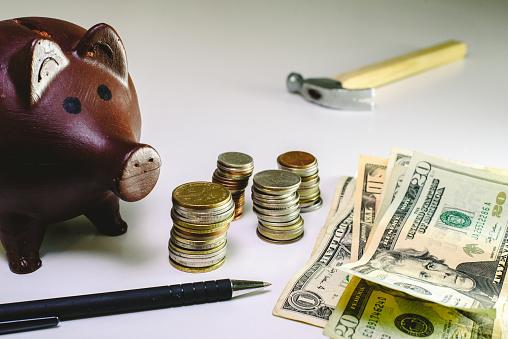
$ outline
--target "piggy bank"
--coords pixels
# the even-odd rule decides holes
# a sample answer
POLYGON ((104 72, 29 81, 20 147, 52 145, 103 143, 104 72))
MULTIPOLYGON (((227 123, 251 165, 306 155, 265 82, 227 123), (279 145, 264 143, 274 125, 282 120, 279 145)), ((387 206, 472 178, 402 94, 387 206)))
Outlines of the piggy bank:
POLYGON ((0 136, 0 239, 5 250, 10 268, 14 273, 31 273, 41 266, 39 251, 47 225, 84 215, 94 224, 100 233, 112 236, 123 234, 128 229, 119 212, 119 199, 131 202, 142 199, 154 188, 159 176, 161 161, 155 149, 148 145, 140 143, 141 118, 136 91, 128 72, 126 54, 123 44, 115 30, 106 24, 98 24, 87 30, 71 23, 55 19, 34 17, 0 21, 0 136))

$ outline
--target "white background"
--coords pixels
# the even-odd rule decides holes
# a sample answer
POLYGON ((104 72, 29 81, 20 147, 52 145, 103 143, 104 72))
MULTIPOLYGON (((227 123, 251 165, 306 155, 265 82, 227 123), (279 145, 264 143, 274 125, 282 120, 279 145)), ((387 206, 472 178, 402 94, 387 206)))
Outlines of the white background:
POLYGON ((129 225, 129 231, 123 236, 111 238, 98 234, 90 222, 82 217, 50 227, 41 250, 43 267, 34 273, 20 276, 9 272, 4 250, 0 250, 0 303, 226 278, 264 280, 273 284, 262 293, 226 302, 63 322, 58 328, 10 336, 14 338, 140 338, 320 338, 323 329, 272 316, 272 309, 289 279, 308 259, 319 231, 325 221, 336 184, 342 175, 355 175, 359 154, 388 157, 391 147, 395 146, 439 156, 507 169, 508 9, 508 1, 455 0, 399 1, 265 0, 252 1, 204 0, 178 1, 10 1, 2 0, 1 20, 26 16, 47 16, 66 20, 88 28, 100 22, 109 23, 120 34, 127 51, 130 72, 137 89, 143 120, 142 141, 156 147, 164 163, 159 181, 153 192, 141 202, 121 204, 122 215, 129 225), (178 271, 169 265, 167 245, 172 222, 169 216, 172 189, 185 182, 210 180, 219 154, 228 151, 239 151, 251 155, 255 162, 255 172, 276 168, 277 155, 293 150, 308 151, 318 159, 324 207, 318 211, 305 214, 305 237, 292 245, 275 245, 261 241, 256 235, 257 218, 253 213, 249 185, 244 216, 232 224, 228 234, 228 255, 224 267, 210 273, 192 274, 178 271), (327 77, 446 41, 452 39, 463 41, 469 46, 466 59, 377 89, 375 112, 336 111, 319 107, 287 92, 284 81, 290 72, 297 71, 308 77, 327 77))

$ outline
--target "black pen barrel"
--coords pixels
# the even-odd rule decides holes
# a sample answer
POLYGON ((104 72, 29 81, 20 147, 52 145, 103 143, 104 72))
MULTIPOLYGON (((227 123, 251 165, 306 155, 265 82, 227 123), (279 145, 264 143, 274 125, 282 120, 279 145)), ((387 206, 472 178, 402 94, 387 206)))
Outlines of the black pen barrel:
POLYGON ((56 316, 61 320, 66 320, 137 311, 180 306, 227 300, 232 298, 232 287, 230 278, 216 281, 209 281, 157 287, 76 296, 12 303, 0 305, 0 321, 37 318, 43 317, 56 316))

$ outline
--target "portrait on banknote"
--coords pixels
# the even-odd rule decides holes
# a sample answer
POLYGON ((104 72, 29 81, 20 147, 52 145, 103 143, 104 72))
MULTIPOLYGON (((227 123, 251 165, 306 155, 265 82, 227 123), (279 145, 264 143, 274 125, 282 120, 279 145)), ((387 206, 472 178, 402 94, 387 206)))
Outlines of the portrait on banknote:
MULTIPOLYGON (((440 259, 434 255, 430 254, 428 250, 418 250, 409 248, 392 250, 378 249, 372 258, 363 266, 357 268, 358 272, 367 273, 376 270, 397 274, 397 275, 436 286, 454 289, 456 291, 479 301, 481 308, 492 308, 499 297, 502 285, 495 283, 498 262, 494 261, 464 262, 459 264, 454 268, 447 265, 444 259, 440 259)), ((409 289, 416 294, 420 293, 425 294, 430 293, 423 287, 417 288, 412 284, 404 284, 400 283, 396 286, 409 289)))

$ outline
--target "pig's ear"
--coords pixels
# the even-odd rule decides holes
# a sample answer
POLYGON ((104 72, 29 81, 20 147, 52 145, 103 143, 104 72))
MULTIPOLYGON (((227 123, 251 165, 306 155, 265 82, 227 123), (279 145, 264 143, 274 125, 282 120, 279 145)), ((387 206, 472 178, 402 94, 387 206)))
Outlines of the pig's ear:
POLYGON ((112 72, 126 85, 128 81, 128 72, 126 52, 122 42, 115 30, 110 26, 106 24, 97 24, 88 30, 79 42, 76 48, 79 56, 83 58, 99 64, 105 67, 112 72))
POLYGON ((33 106, 41 98, 42 94, 46 88, 57 75, 60 72, 68 65, 69 61, 62 51, 58 44, 53 41, 45 39, 36 39, 31 45, 30 82, 30 102, 33 106))

